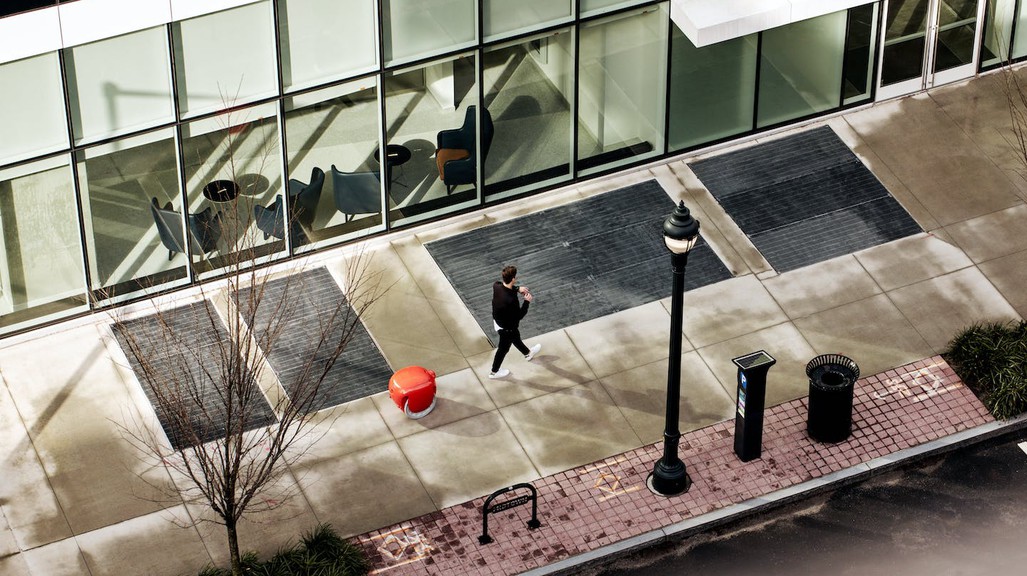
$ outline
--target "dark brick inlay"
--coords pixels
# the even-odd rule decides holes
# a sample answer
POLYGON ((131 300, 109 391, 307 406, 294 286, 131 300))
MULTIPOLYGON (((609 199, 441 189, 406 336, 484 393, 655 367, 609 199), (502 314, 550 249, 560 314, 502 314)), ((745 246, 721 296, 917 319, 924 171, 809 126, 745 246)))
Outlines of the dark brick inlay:
MULTIPOLYGON (((213 323, 209 320, 217 314, 205 301, 162 312, 164 323, 155 315, 127 321, 122 326, 114 325, 113 331, 172 445, 177 450, 193 445, 191 430, 202 444, 226 436, 225 403, 218 399, 218 388, 214 384, 225 365, 220 359, 219 343, 229 338, 221 322, 213 323), (168 409, 177 413, 176 407, 158 401, 154 388, 180 391, 171 398, 188 398, 192 392, 202 400, 185 402, 179 414, 169 414, 168 409), (134 342, 140 357, 146 358, 148 370, 139 362, 129 342, 134 342)), ((276 418, 259 388, 252 386, 242 404, 247 415, 244 428, 250 430, 271 424, 276 418)))
MULTIPOLYGON (((309 374, 320 374, 327 359, 328 350, 315 351, 322 327, 340 302, 345 302, 345 296, 329 272, 322 267, 314 270, 270 281, 266 285, 256 317, 257 323, 255 335, 265 332, 280 302, 287 297, 286 321, 271 346, 261 345, 280 382, 290 395, 294 392, 312 358, 309 374)), ((318 407, 325 408, 368 396, 386 390, 392 371, 353 309, 347 305, 344 309, 350 316, 335 322, 327 342, 337 342, 349 324, 354 332, 344 351, 329 371, 319 390, 318 407)), ((243 290, 238 294, 244 302, 249 298, 249 290, 243 290)))
POLYGON ((784 272, 921 232, 921 228, 828 126, 694 163, 690 166, 707 188, 777 271, 784 272))
MULTIPOLYGON (((546 210, 426 244, 427 248, 489 338, 495 339, 491 316, 491 286, 504 264, 516 264, 523 283, 531 288, 536 297, 532 310, 521 324, 522 336, 528 338, 670 296, 671 280, 670 259, 662 238, 662 223, 675 206, 655 179, 563 206, 546 210)), ((699 244, 690 255, 685 288, 694 288, 729 278, 732 274, 701 239, 699 244)))

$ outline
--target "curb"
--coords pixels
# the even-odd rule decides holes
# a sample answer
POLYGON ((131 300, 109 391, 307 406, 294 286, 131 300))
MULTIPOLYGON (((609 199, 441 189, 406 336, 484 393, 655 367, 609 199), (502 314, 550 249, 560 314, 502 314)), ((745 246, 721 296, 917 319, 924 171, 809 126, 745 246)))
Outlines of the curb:
POLYGON ((569 575, 583 568, 612 560, 663 542, 678 541, 726 524, 767 512, 815 495, 862 482, 874 476, 912 465, 927 458, 944 454, 969 446, 1004 437, 1027 429, 1027 413, 1005 421, 997 420, 862 463, 855 466, 785 488, 659 529, 648 532, 528 571, 522 572, 521 576, 569 575))

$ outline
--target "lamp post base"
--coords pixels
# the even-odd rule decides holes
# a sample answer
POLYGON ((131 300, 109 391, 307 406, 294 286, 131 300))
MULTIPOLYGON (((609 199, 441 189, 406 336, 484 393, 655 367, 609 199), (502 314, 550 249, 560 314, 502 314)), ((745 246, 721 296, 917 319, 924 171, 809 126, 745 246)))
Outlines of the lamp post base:
POLYGON ((653 473, 646 478, 646 486, 654 494, 666 496, 672 496, 685 493, 690 489, 692 482, 683 463, 679 461, 669 467, 665 465, 662 459, 656 463, 653 473))

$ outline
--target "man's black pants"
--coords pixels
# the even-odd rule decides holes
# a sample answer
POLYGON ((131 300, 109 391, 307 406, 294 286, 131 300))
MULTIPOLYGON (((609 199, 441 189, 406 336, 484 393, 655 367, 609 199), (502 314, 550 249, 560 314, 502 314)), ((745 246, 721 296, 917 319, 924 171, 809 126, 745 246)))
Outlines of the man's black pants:
POLYGON ((499 341, 492 367, 493 374, 499 370, 505 357, 512 346, 516 347, 522 354, 527 355, 530 351, 526 345, 522 342, 518 329, 502 329, 498 331, 499 337, 499 341))

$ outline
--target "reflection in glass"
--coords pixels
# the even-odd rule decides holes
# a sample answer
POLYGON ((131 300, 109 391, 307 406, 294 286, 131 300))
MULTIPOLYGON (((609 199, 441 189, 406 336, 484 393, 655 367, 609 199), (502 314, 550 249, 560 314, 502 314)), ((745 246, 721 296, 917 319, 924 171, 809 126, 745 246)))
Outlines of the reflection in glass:
POLYGON ((758 95, 758 110, 757 127, 763 127, 839 107, 847 14, 844 10, 765 31, 762 37, 758 95))
POLYGON ((86 309, 87 302, 77 214, 71 174, 66 155, 58 158, 0 171, 0 286, 0 329, 12 328, 31 320, 65 314, 86 309))
POLYGON ((1018 59, 1027 56, 1027 3, 1022 0, 1018 4, 1017 9, 1016 22, 1015 26, 1016 32, 1013 43, 1012 54, 1012 59, 1018 59))
POLYGON ((71 114, 76 141, 96 140, 139 129, 145 128, 173 120, 173 113, 166 28, 158 27, 71 48, 65 52, 71 114))
MULTIPOLYGON (((391 174, 387 177, 390 218, 392 222, 406 224, 471 205, 478 199, 475 183, 477 149, 469 150, 475 142, 477 109, 476 104, 475 60, 473 56, 463 56, 415 68, 386 73, 384 80, 386 103, 387 143, 398 153, 391 165, 391 174), (455 135, 460 144, 448 139, 455 135), (435 149, 441 143, 441 156, 435 149)), ((488 158, 487 142, 483 142, 482 153, 488 158)), ((487 121, 484 125, 488 128, 492 123, 487 121)))
POLYGON ((255 215, 257 206, 268 207, 282 191, 280 151, 275 104, 267 104, 254 107, 229 111, 214 117, 186 124, 182 127, 184 163, 193 262, 201 272, 233 264, 239 259, 245 261, 257 259, 285 249, 284 238, 269 234, 257 226, 255 215))
POLYGON ((668 33, 668 13, 666 3, 661 5, 592 22, 582 26, 580 32, 578 99, 578 150, 579 168, 586 172, 601 167, 605 169, 662 153, 664 146, 663 134, 668 33))
POLYGON ((0 164, 28 158, 68 147, 68 138, 63 91, 57 54, 53 52, 0 65, 0 86, 4 87, 0 92, 0 134, 6 136, 0 138, 0 164), (5 135, 18 135, 13 138, 5 135))
POLYGON ((946 70, 969 64, 973 61, 975 37, 976 33, 978 0, 939 0, 939 15, 936 53, 934 66, 935 72, 946 70))
POLYGON ((185 254, 169 251, 163 244, 158 227, 159 221, 151 207, 155 205, 181 214, 181 197, 179 193, 175 145, 171 129, 157 132, 77 152, 76 165, 82 190, 83 210, 92 290, 97 291, 97 299, 115 298, 137 290, 144 290, 187 277, 185 254))
POLYGON ((881 85, 885 86, 923 76, 924 51, 927 19, 930 0, 892 0, 888 5, 885 27, 885 34, 882 60, 881 85))
MULTIPOLYGON (((382 229, 380 168, 378 138, 378 111, 377 90, 373 77, 320 91, 285 99, 289 171, 290 177, 288 188, 295 245, 321 242, 334 237, 350 237, 355 233, 367 233, 369 228, 382 229), (370 174, 363 177, 350 174, 370 174)), ((406 165, 397 167, 397 176, 406 178, 406 165)))
POLYGON ((494 138, 485 163, 486 194, 493 197, 502 192, 544 182, 552 182, 570 178, 572 113, 570 103, 573 99, 573 38, 569 29, 514 44, 490 49, 484 56, 484 74, 486 107, 494 121, 494 138))
POLYGON ((850 104, 870 99, 873 80, 873 61, 876 42, 876 32, 878 28, 878 4, 874 3, 853 8, 848 11, 848 29, 846 34, 844 64, 843 104, 850 104))
POLYGON ((648 0, 580 0, 581 6, 581 12, 582 16, 589 16, 606 12, 616 9, 630 6, 640 4, 648 0))
POLYGON ((671 149, 679 150, 746 132, 752 129, 754 109, 757 51, 757 35, 755 34, 698 48, 674 25, 672 38, 670 116, 669 140, 671 149))
POLYGON ((541 28, 562 21, 569 20, 573 14, 573 0, 484 0, 483 9, 483 23, 485 39, 489 40, 541 28))
POLYGON ((375 34, 374 3, 367 0, 279 0, 279 12, 283 84, 287 90, 306 87, 351 74, 367 71, 375 66, 377 58, 375 34))
MULTIPOLYGON (((981 68, 1003 64, 1009 57, 1010 53, 1010 41, 1014 16, 1014 12, 1017 8, 1017 0, 988 0, 985 18, 981 48, 981 68)), ((1016 30, 1021 30, 1022 21, 1016 24, 1016 30)), ((1023 13, 1024 2, 1020 2, 1020 13, 1023 13)), ((1025 35, 1019 33, 1019 38, 1025 35)))
POLYGON ((384 44, 385 61, 388 65, 425 57, 471 45, 475 39, 477 0, 382 0, 384 44))
POLYGON ((175 53, 175 68, 181 113, 187 117, 226 108, 276 94, 277 88, 273 24, 269 2, 263 1, 174 23, 172 27, 175 53))

